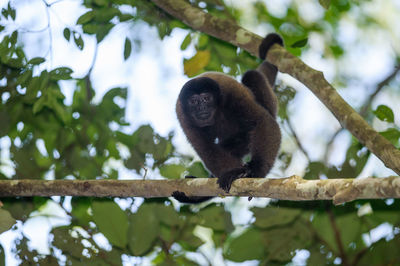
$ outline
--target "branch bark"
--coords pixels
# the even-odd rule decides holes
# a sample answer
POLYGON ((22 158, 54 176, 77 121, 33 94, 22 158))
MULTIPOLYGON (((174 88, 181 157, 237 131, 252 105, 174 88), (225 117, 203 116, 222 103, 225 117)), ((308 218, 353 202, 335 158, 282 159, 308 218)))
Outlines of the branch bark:
POLYGON ((259 178, 244 178, 234 181, 229 193, 224 192, 216 183, 216 178, 180 179, 176 180, 55 180, 51 181, 45 180, 0 180, 0 197, 62 196, 112 197, 168 197, 176 190, 183 191, 189 196, 231 196, 264 197, 285 200, 333 200, 334 204, 340 204, 358 199, 373 199, 400 198, 400 177, 393 176, 384 178, 310 180, 305 180, 297 176, 292 176, 288 178, 277 179, 259 178))
MULTIPOLYGON (((397 150, 394 146, 371 127, 336 91, 325 79, 322 72, 313 69, 291 54, 285 49, 275 44, 268 53, 267 60, 276 65, 281 72, 286 73, 297 79, 311 90, 327 107, 335 116, 343 127, 350 131, 355 137, 373 153, 388 167, 400 175, 400 150, 397 150)), ((250 32, 227 19, 221 19, 192 6, 187 2, 183 0, 152 0, 157 6, 194 29, 228 42, 243 49, 258 57, 258 47, 261 42, 262 38, 254 33, 250 32)))

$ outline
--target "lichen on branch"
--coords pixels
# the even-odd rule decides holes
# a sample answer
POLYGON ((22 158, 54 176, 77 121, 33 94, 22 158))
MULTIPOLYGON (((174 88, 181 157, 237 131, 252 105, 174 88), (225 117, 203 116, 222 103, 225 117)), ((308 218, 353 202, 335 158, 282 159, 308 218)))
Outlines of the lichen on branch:
POLYGON ((0 197, 63 196, 112 197, 143 197, 147 198, 162 197, 168 197, 175 191, 179 190, 190 196, 219 196, 223 197, 230 196, 263 197, 285 200, 333 200, 334 204, 339 204, 359 199, 375 199, 400 198, 400 177, 374 178, 349 179, 305 180, 297 176, 292 176, 288 178, 277 179, 259 178, 244 178, 234 181, 229 193, 225 192, 218 186, 216 178, 205 178, 170 180, 51 180, 0 180, 0 197))

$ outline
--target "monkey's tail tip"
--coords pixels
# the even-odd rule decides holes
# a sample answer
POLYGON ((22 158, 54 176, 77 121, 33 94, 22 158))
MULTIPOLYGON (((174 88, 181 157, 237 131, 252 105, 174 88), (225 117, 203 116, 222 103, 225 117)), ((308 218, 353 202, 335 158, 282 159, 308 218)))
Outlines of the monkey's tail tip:
POLYGON ((262 42, 259 47, 259 54, 260 58, 264 60, 265 59, 269 49, 270 49, 273 44, 279 44, 280 46, 284 46, 284 43, 282 38, 279 34, 275 33, 269 33, 262 41, 262 42))

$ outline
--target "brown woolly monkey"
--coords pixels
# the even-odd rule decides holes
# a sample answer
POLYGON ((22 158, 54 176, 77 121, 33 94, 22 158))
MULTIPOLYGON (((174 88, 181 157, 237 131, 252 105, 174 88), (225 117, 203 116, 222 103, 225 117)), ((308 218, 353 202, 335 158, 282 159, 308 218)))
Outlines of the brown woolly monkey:
MULTIPOLYGON (((221 188, 228 192, 234 179, 244 177, 265 177, 273 165, 279 149, 281 140, 281 135, 279 127, 276 121, 277 109, 277 99, 273 91, 278 68, 265 61, 255 70, 247 71, 242 78, 242 84, 231 77, 217 72, 206 72, 189 81, 183 86, 176 104, 176 113, 181 126, 188 139, 212 175, 218 178, 217 182, 221 188), (249 154, 251 155, 251 160, 244 164, 242 158, 249 154)), ((269 34, 263 40, 259 48, 260 58, 264 60, 270 47, 275 43, 283 46, 283 39, 277 34, 269 34)), ((212 197, 187 197, 184 192, 176 191, 171 195, 179 201, 185 203, 200 203, 212 197)))

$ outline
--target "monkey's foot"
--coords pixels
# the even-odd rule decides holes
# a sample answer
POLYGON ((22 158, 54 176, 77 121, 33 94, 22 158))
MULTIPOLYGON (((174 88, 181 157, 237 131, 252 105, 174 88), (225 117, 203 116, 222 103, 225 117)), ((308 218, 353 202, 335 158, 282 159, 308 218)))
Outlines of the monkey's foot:
POLYGON ((189 197, 183 192, 179 191, 175 191, 170 195, 173 197, 177 200, 182 203, 192 203, 194 204, 203 202, 208 200, 212 198, 213 197, 203 196, 205 197, 199 196, 195 196, 189 197))
POLYGON ((185 179, 188 178, 198 178, 196 176, 188 175, 187 176, 186 174, 185 179))
POLYGON ((189 196, 188 198, 185 193, 180 191, 175 191, 170 195, 173 197, 177 200, 181 202, 185 202, 185 201, 189 200, 189 196))

